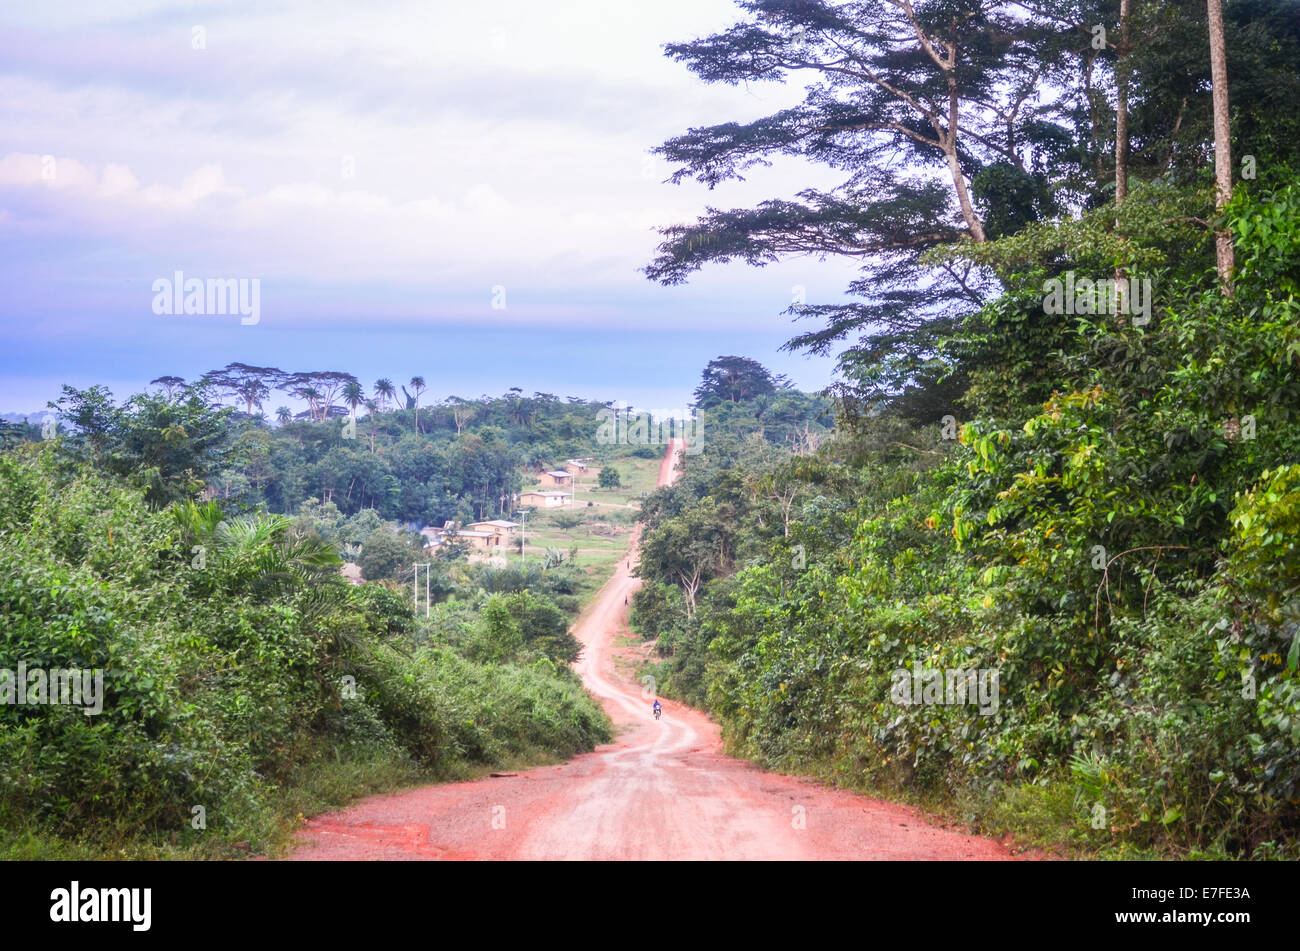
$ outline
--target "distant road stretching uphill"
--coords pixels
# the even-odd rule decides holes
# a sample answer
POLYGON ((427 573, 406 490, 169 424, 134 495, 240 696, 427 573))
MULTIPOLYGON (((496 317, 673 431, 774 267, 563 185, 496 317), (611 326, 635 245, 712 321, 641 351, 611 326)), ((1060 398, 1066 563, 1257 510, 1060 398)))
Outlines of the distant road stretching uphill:
MULTIPOLYGON (((600 699, 618 729, 618 740, 560 766, 537 768, 506 777, 424 787, 399 794, 369 798, 345 810, 311 819, 301 832, 302 844, 289 857, 294 860, 543 859, 1008 859, 1012 856, 997 842, 931 826, 915 810, 768 772, 721 754, 720 729, 699 711, 665 700, 663 718, 656 722, 639 686, 616 676, 612 654, 614 634, 626 624, 625 600, 641 583, 622 562, 573 630, 585 649, 575 667, 589 691, 600 699)), ((672 483, 682 447, 671 443, 661 465, 659 485, 672 483)))

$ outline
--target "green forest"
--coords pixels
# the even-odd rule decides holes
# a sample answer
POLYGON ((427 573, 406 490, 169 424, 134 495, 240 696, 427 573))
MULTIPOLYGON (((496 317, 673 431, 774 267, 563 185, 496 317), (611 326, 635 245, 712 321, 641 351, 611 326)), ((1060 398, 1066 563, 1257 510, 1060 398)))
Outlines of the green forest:
POLYGON ((172 377, 117 404, 105 388, 65 389, 56 426, 9 425, 0 459, 0 559, 11 568, 0 586, 3 652, 33 667, 103 669, 105 682, 100 716, 67 707, 0 705, 0 854, 15 858, 235 857, 279 852, 303 817, 374 791, 477 774, 489 768, 561 759, 609 739, 609 721, 569 669, 579 647, 567 628, 599 580, 569 564, 546 569, 538 559, 502 568, 469 563, 458 549, 426 555, 406 524, 498 512, 497 490, 518 485, 527 461, 590 447, 595 410, 549 398, 460 401, 454 411, 379 409, 352 426, 323 407, 270 425, 246 402, 235 408, 218 372, 190 385, 172 377), (339 573, 345 557, 357 557, 379 583, 352 585, 339 573), (420 611, 412 607, 410 564, 428 562, 422 577, 420 611))
MULTIPOLYGON (((664 445, 600 445, 599 415, 609 404, 510 391, 501 397, 395 407, 386 379, 363 401, 356 378, 336 372, 298 375, 238 363, 187 382, 175 376, 154 379, 149 390, 117 401, 105 387, 65 388, 46 424, 5 424, 0 462, 0 560, 14 568, 0 583, 0 650, 38 670, 103 670, 102 711, 88 717, 79 706, 0 704, 0 855, 12 858, 220 858, 283 853, 302 818, 373 792, 562 759, 611 739, 611 722, 570 668, 580 647, 568 628, 608 573, 553 550, 496 563, 468 558, 463 544, 425 550, 416 526, 519 514, 513 499, 535 470, 574 456, 660 460, 664 445), (302 413, 263 411, 277 384, 308 404, 302 413), (369 584, 349 584, 340 570, 355 559, 369 584), (421 564, 418 598, 413 598, 412 565, 421 564)), ((831 423, 831 402, 769 378, 735 416, 739 426, 789 446, 831 423)))
POLYGON ((1300 20, 1292 3, 1246 0, 1225 5, 1227 82, 1217 77, 1225 31, 1203 2, 891 5, 755 2, 729 31, 667 48, 705 83, 803 83, 802 104, 756 120, 693 129, 659 148, 681 179, 719 185, 787 155, 842 172, 843 186, 738 209, 708 208, 695 223, 669 225, 648 275, 669 284, 723 261, 763 266, 803 253, 864 262, 847 304, 797 303, 790 314, 805 326, 789 347, 839 357, 834 434, 797 447, 718 435, 643 507, 646 586, 634 598, 634 624, 658 646, 661 689, 706 708, 721 722, 729 751, 767 766, 928 805, 975 828, 1091 855, 1267 858, 1300 856, 1300 238, 1300 20), (997 700, 988 706, 898 699, 897 671, 994 671, 997 700))
POLYGON ((704 367, 690 407, 700 425, 675 484, 652 490, 664 441, 603 442, 609 413, 629 424, 641 409, 592 397, 523 392, 433 401, 427 379, 363 381, 349 372, 230 363, 189 379, 166 374, 121 399, 103 385, 64 386, 45 423, 0 423, 0 655, 42 670, 101 670, 103 710, 11 699, 16 682, 0 669, 0 857, 29 860, 282 857, 307 818, 370 794, 563 760, 616 739, 614 723, 572 668, 582 647, 570 630, 642 528, 630 622, 657 692, 704 710, 720 725, 726 752, 767 768, 918 806, 964 828, 1069 857, 1300 860, 1300 20, 1294 0, 929 0, 923 3, 742 0, 733 26, 664 49, 693 82, 800 93, 787 108, 691 126, 651 149, 672 170, 661 189, 696 218, 664 222, 636 280, 654 289, 811 258, 853 265, 844 292, 795 293, 786 353, 834 359, 834 380, 813 394, 746 354, 721 354, 704 367), (421 529, 526 518, 535 538, 488 560, 455 543, 428 545, 421 529), (580 457, 600 467, 567 511, 523 511, 518 500, 546 472, 580 457), (729 189, 793 162, 840 183, 729 208, 729 189), (671 191, 683 183, 708 189, 708 205, 671 191))

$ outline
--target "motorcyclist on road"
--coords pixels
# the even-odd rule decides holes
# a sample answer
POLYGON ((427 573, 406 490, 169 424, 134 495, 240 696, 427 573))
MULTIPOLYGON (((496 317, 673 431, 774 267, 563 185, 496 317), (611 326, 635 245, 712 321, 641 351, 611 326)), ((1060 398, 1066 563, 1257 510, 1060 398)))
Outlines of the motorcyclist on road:
POLYGON ((653 712, 657 718, 661 712, 661 705, 660 700, 656 699, 653 705, 653 712))

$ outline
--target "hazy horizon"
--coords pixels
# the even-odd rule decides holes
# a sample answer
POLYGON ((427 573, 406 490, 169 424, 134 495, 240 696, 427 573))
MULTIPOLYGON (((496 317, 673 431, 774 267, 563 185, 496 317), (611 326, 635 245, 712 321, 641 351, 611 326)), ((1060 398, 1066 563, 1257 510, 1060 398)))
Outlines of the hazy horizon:
POLYGON ((724 28, 736 15, 732 0, 687 0, 619 7, 585 0, 556 9, 510 0, 448 11, 392 0, 357 10, 296 0, 197 8, 169 0, 110 0, 88 13, 76 3, 54 0, 37 8, 0 10, 0 271, 7 292, 0 306, 0 411, 35 412, 67 385, 105 384, 121 397, 165 373, 189 377, 234 361, 304 370, 345 370, 362 379, 426 377, 430 394, 474 396, 510 388, 669 406, 687 400, 709 358, 733 354, 752 357, 811 391, 830 383, 833 362, 778 352, 798 329, 784 312, 800 288, 810 302, 840 301, 854 265, 803 259, 754 269, 741 262, 707 268, 686 286, 660 287, 638 271, 653 258, 660 226, 694 220, 706 204, 735 207, 835 181, 828 171, 792 158, 711 191, 699 183, 663 184, 671 169, 648 150, 693 126, 767 113, 802 98, 798 86, 710 87, 664 56, 661 45, 724 28), (189 279, 259 281, 260 311, 251 326, 235 315, 158 315, 152 285, 180 271, 189 279))

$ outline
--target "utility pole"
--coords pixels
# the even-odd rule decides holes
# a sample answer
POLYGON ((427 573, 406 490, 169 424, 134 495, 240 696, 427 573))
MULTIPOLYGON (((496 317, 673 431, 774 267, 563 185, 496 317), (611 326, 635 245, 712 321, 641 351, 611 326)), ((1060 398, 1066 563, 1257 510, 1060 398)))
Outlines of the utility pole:
MULTIPOLYGON (((420 562, 413 565, 414 574, 413 589, 413 609, 418 615, 418 596, 419 592, 418 581, 420 562)), ((430 582, 431 562, 423 564, 426 569, 426 618, 430 617, 430 582)))

